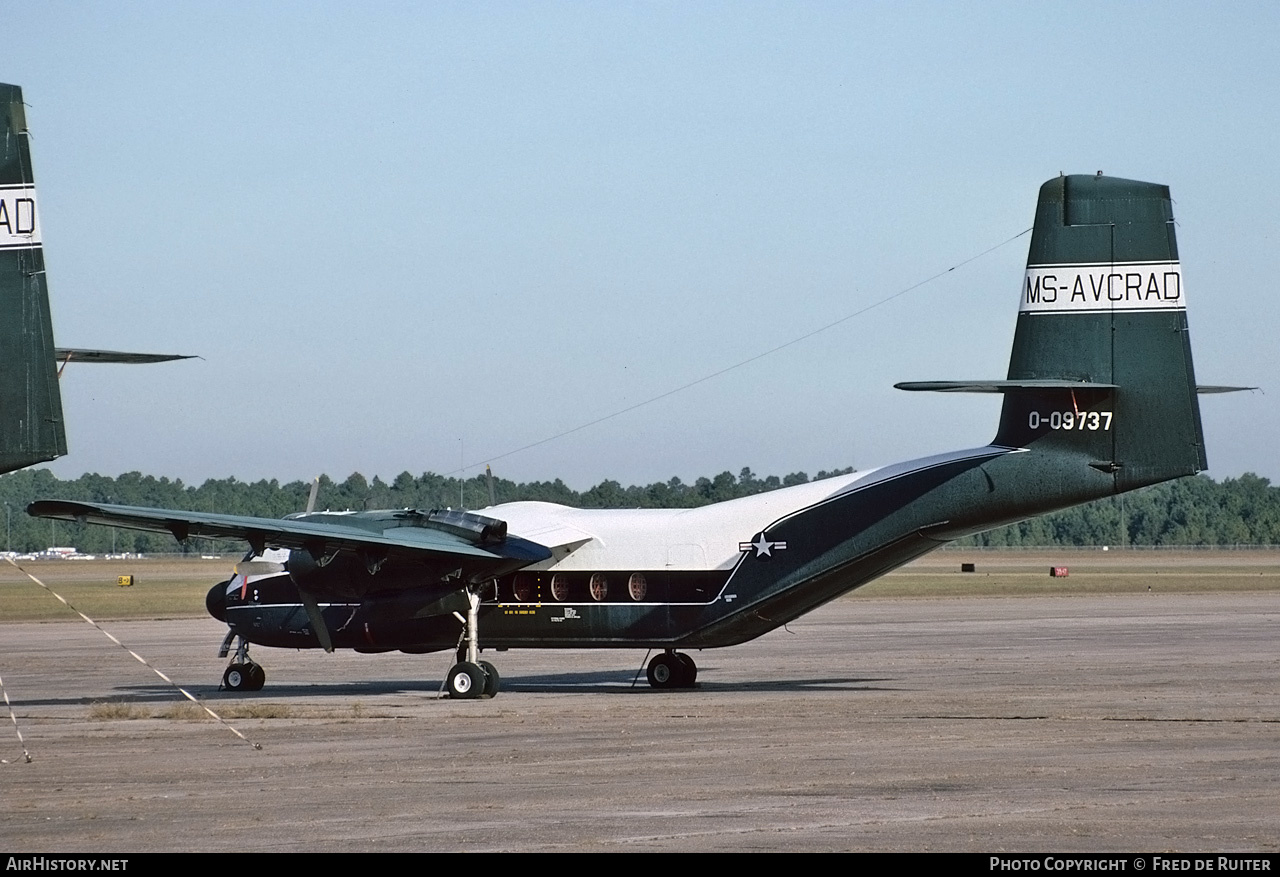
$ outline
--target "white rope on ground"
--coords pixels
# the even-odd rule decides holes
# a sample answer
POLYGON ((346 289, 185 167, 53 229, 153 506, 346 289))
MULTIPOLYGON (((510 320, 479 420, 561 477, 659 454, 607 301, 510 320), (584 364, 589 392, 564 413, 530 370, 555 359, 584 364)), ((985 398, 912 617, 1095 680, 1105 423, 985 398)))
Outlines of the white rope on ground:
MULTIPOLYGON (((7 691, 4 687, 2 678, 0 678, 0 693, 3 693, 4 700, 15 729, 19 743, 22 749, 24 763, 31 763, 32 759, 27 749, 19 727, 15 713, 8 697, 7 691)), ((0 759, 0 764, 18 763, 16 761, 12 762, 6 759, 0 759)))
POLYGON ((87 623, 123 649, 141 664, 149 669, 186 698, 242 740, 258 750, 262 749, 261 745, 250 740, 243 734, 188 691, 175 683, 165 673, 149 664, 142 656, 126 646, 119 640, 74 606, 42 581, 15 562, 11 557, 5 557, 8 562, 78 615, 87 623))

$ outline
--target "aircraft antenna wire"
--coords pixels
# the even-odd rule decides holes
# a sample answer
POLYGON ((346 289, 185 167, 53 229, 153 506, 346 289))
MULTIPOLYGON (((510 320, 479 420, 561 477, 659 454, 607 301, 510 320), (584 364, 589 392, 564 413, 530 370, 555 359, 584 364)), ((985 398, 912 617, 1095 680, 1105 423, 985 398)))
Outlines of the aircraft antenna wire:
POLYGON ((891 302, 987 255, 1006 246, 1032 231, 1031 226, 1007 239, 930 276, 835 320, 757 354, 654 396, 550 436, 497 455, 483 458, 453 471, 444 473, 446 477, 460 474, 483 463, 491 463, 560 439, 647 406, 719 377, 798 344, 891 302))
POLYGON ((215 720, 257 750, 262 750, 262 745, 252 741, 183 687, 178 685, 163 672, 149 663, 140 655, 131 649, 74 606, 67 600, 38 578, 23 568, 10 557, 6 556, 5 560, 32 581, 41 587, 78 615, 87 623, 125 651, 215 720))

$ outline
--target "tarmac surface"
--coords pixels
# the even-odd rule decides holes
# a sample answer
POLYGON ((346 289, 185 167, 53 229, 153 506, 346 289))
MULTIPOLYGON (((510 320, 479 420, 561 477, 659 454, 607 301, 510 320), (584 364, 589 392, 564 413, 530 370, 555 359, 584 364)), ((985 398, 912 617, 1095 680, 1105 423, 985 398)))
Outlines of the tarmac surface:
POLYGON ((210 619, 105 624, 117 637, 201 698, 262 749, 256 750, 210 719, 199 719, 171 687, 83 622, 0 624, 0 675, 33 760, 26 764, 11 723, 0 746, 0 847, 14 852, 546 850, 795 851, 855 850, 1276 852, 1280 847, 1280 592, 941 599, 845 598, 751 644, 694 654, 700 668, 697 690, 666 693, 631 684, 645 653, 639 650, 485 652, 503 673, 503 690, 494 700, 456 701, 435 698, 449 656, 323 654, 254 649, 267 671, 267 687, 256 695, 219 692, 221 625, 210 619))

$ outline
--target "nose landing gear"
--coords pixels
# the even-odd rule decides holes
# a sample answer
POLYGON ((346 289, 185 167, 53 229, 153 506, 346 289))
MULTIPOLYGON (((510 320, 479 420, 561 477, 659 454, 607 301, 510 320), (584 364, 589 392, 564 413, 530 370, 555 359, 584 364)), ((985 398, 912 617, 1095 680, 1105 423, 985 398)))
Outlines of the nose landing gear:
POLYGON ((233 663, 228 666, 223 676, 223 688, 232 691, 258 691, 262 689, 265 683, 265 671, 261 666, 252 662, 247 663, 233 663))
POLYGON ((231 691, 259 691, 264 687, 266 678, 264 669, 250 658, 248 640, 229 631, 219 651, 219 657, 227 657, 231 650, 231 642, 236 640, 235 655, 225 671, 222 680, 222 688, 231 691))

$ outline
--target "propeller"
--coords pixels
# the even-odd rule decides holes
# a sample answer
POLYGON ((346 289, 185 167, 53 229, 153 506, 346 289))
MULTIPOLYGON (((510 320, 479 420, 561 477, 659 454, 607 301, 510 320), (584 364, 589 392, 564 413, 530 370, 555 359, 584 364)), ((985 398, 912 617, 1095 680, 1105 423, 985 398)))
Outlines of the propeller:
MULTIPOLYGON (((329 631, 319 607, 316 595, 305 589, 295 579, 294 582, 313 630, 325 652, 332 653, 334 649, 329 631)), ((313 481, 305 509, 306 514, 312 513, 315 508, 319 487, 319 477, 316 477, 313 481)))
POLYGON ((235 575, 248 577, 255 576, 272 575, 287 572, 287 564, 283 563, 258 559, 245 559, 235 565, 234 570, 235 575))
POLYGON ((334 649, 328 628, 318 604, 318 599, 315 594, 299 586, 298 592, 312 628, 325 652, 332 653, 334 649))
MULTIPOLYGON (((245 597, 248 588, 250 576, 264 576, 288 573, 288 563, 266 560, 251 551, 234 568, 234 575, 242 577, 241 590, 241 600, 245 597)), ((325 651, 332 652, 333 648, 329 632, 321 614, 316 596, 300 587, 299 594, 313 629, 325 651)), ((319 476, 312 483, 304 513, 311 513, 315 509, 319 487, 319 476)))
MULTIPOLYGON (((288 572, 287 563, 265 560, 251 551, 232 569, 235 575, 244 577, 255 576, 273 575, 288 572)), ((319 486, 319 476, 313 480, 305 507, 304 514, 308 514, 314 511, 317 501, 319 486)))

